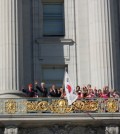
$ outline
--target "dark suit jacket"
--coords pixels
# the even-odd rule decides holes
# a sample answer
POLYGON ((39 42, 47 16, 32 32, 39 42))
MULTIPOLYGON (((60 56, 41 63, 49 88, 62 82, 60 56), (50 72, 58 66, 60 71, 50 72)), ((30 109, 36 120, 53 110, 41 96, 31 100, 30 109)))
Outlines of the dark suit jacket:
POLYGON ((58 93, 58 90, 56 88, 54 92, 53 90, 49 92, 49 96, 54 97, 60 97, 61 95, 61 93, 58 93))
POLYGON ((28 97, 35 97, 36 93, 36 92, 33 88, 30 92, 28 89, 22 89, 23 92, 27 94, 28 97))
POLYGON ((47 97, 48 93, 47 88, 42 89, 42 88, 37 85, 36 87, 38 95, 38 97, 47 97))

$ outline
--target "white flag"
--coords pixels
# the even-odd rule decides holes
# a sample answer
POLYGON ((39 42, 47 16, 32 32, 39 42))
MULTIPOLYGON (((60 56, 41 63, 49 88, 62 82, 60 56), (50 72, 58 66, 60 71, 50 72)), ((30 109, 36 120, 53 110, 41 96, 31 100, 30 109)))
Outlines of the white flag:
POLYGON ((68 101, 68 105, 71 105, 77 98, 78 97, 74 90, 74 88, 71 82, 67 72, 65 74, 65 88, 66 96, 68 101))

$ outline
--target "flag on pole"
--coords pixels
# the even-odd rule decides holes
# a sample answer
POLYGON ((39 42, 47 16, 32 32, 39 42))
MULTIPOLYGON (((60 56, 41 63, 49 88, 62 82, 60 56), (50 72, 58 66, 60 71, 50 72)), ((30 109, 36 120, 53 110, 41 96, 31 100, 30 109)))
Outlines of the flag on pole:
POLYGON ((75 90, 71 82, 67 72, 65 72, 65 80, 64 78, 65 84, 65 88, 66 96, 68 101, 68 105, 71 105, 77 98, 78 97, 74 90, 75 90))

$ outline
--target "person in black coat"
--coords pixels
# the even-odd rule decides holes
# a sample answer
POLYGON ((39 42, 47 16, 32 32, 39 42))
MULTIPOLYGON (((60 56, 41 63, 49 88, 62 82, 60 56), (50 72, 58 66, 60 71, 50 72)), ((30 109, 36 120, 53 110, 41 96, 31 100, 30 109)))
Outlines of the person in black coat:
POLYGON ((60 97, 61 95, 61 91, 60 93, 58 89, 56 89, 56 85, 55 87, 54 83, 50 89, 49 94, 50 97, 60 97))
POLYGON ((36 92, 33 88, 32 84, 29 84, 28 87, 28 89, 22 89, 22 93, 23 91, 27 96, 28 97, 35 97, 36 96, 36 92))
POLYGON ((38 87, 38 82, 35 82, 36 87, 37 91, 38 97, 47 97, 48 96, 48 92, 46 86, 45 88, 45 83, 42 82, 40 87, 39 85, 38 87))

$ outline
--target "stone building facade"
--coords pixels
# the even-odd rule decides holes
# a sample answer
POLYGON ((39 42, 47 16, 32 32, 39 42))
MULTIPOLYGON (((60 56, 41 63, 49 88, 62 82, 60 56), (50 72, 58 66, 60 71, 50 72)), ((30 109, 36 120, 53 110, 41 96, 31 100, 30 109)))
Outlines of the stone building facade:
POLYGON ((120 15, 119 0, 83 0, 37 0, 11 0, 7 1, 1 0, 0 6, 1 12, 0 31, 1 29, 0 38, 1 69, 0 82, 0 87, 1 93, 10 93, 19 92, 18 90, 23 86, 25 86, 29 83, 34 83, 35 79, 40 82, 45 81, 48 87, 53 83, 59 86, 63 84, 64 71, 67 70, 75 86, 76 85, 85 85, 91 83, 93 87, 101 88, 105 85, 107 85, 111 88, 116 89, 120 89, 120 74, 119 67, 120 69, 119 58, 120 54, 119 39, 119 17, 120 15))
MULTIPOLYGON (((120 53, 120 0, 0 0, 0 71, 0 98, 20 97, 23 95, 20 91, 21 87, 25 86, 29 83, 34 83, 35 79, 40 82, 44 80, 48 87, 54 83, 58 86, 62 86, 64 75, 65 70, 67 70, 71 78, 74 85, 85 85, 89 83, 98 88, 102 88, 105 84, 111 88, 120 90, 120 65, 119 61, 120 53)), ((33 128, 29 125, 25 128, 19 124, 23 117, 22 116, 18 117, 10 115, 11 116, 1 116, 1 120, 2 118, 0 133, 9 134, 39 133, 64 134, 68 133, 72 134, 74 133, 105 134, 119 134, 119 125, 115 121, 119 119, 117 115, 114 119, 114 122, 109 122, 104 125, 94 126, 90 127, 90 125, 84 126, 79 125, 80 118, 77 126, 73 122, 73 127, 65 125, 64 126, 60 125, 46 126, 36 128, 36 126, 33 128), (8 119, 8 123, 4 121, 8 119)), ((24 121, 21 123, 29 124, 29 119, 26 114, 25 118, 28 122, 24 121)), ((109 121, 114 118, 108 114, 103 117, 109 117, 109 121)), ((103 119, 101 114, 101 120, 107 120, 108 118, 103 119)), ((35 122, 37 122, 37 117, 34 116, 35 122)), ((41 116, 38 120, 42 120, 41 116)), ((53 120, 56 117, 52 116, 53 120)), ((88 117, 87 121, 89 121, 88 117)))

